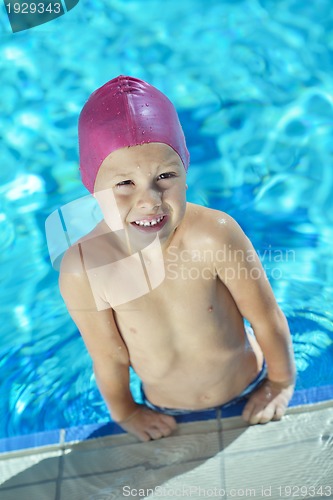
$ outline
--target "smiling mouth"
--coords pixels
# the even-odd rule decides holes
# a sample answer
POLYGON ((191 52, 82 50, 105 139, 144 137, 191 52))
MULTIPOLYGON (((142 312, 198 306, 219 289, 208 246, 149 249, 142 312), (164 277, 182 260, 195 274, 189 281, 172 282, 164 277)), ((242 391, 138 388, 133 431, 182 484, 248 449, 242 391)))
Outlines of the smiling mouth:
POLYGON ((131 223, 131 224, 139 229, 146 230, 159 230, 163 227, 167 220, 167 216, 166 215, 163 215, 153 218, 137 220, 131 223))

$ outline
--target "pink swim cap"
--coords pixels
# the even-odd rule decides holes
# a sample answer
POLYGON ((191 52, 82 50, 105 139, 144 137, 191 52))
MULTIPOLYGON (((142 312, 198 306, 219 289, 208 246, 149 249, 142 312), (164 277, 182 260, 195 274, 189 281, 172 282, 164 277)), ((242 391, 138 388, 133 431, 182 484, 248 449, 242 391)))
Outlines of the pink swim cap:
POLYGON ((176 110, 170 100, 161 92, 149 84, 141 80, 127 76, 120 76, 111 80, 92 93, 82 110, 79 119, 79 136, 80 168, 82 181, 89 191, 93 193, 96 177, 100 167, 105 158, 112 152, 121 148, 154 142, 165 143, 175 150, 183 162, 186 172, 189 164, 189 154, 186 145, 183 131, 180 124, 176 110))

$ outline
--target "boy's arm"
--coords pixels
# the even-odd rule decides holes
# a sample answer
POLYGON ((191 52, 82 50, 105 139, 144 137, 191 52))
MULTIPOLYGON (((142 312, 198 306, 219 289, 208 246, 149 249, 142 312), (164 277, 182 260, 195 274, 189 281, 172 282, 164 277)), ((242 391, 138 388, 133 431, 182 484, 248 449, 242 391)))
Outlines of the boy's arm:
POLYGON ((228 260, 218 270, 218 274, 231 293, 240 312, 251 324, 254 330, 256 338, 263 352, 267 364, 268 374, 268 379, 259 390, 252 395, 244 411, 243 417, 251 423, 263 422, 280 418, 284 413, 293 392, 295 377, 295 366, 291 339, 287 321, 276 301, 270 285, 260 261, 251 243, 239 226, 233 219, 228 217, 224 228, 225 232, 223 238, 228 249, 228 260))
POLYGON ((95 302, 88 278, 80 263, 77 247, 72 247, 63 260, 61 268, 59 283, 61 293, 70 314, 81 334, 93 362, 93 366, 97 384, 113 419, 126 430, 134 434, 144 441, 161 437, 170 434, 175 425, 174 419, 168 416, 159 414, 150 410, 142 405, 138 405, 134 401, 129 388, 129 367, 130 363, 128 351, 116 325, 112 308, 98 311, 95 302))

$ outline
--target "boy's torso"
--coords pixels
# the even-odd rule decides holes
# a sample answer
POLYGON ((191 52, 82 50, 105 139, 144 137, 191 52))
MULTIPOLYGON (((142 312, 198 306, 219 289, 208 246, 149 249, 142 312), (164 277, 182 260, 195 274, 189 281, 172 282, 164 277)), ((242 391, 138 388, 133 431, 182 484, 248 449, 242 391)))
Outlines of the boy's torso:
MULTIPOLYGON (((129 302, 114 306, 114 315, 121 335, 128 349, 131 365, 143 382, 147 398, 154 404, 166 407, 190 409, 202 409, 225 403, 240 393, 259 372, 262 362, 262 354, 254 338, 248 339, 244 329, 243 319, 228 289, 216 274, 216 257, 219 250, 219 265, 228 265, 223 260, 223 248, 226 244, 220 234, 217 242, 211 218, 223 217, 222 213, 194 205, 188 204, 186 215, 167 248, 163 248, 164 278, 159 286, 129 302)), ((107 301, 108 289, 117 286, 104 271, 101 286, 102 297, 107 301)), ((103 251, 113 251, 112 246, 106 249, 104 244, 103 251)), ((135 279, 129 275, 128 282, 135 279)))

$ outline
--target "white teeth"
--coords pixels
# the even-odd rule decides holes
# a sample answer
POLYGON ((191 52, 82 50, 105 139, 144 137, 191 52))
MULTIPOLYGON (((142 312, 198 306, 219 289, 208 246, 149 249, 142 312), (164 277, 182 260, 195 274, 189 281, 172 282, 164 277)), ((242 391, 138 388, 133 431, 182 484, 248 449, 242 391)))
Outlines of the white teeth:
POLYGON ((142 226, 149 227, 149 226, 153 226, 157 224, 162 221, 162 220, 164 216, 163 216, 154 220, 148 221, 135 221, 135 224, 142 226))

